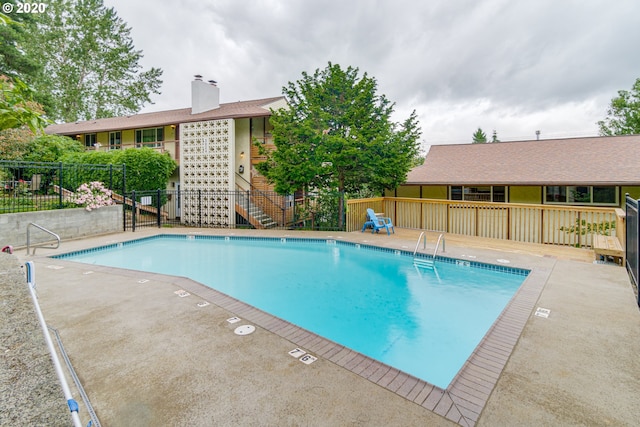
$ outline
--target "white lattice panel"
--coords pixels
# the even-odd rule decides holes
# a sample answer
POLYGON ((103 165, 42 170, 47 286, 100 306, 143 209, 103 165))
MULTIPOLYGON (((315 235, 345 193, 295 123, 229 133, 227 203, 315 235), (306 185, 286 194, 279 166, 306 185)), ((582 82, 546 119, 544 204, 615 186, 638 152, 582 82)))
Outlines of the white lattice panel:
POLYGON ((234 123, 233 119, 218 120, 180 124, 180 178, 182 189, 186 191, 182 201, 182 210, 181 214, 182 222, 189 225, 201 224, 205 226, 227 227, 233 225, 235 214, 232 204, 232 200, 226 192, 234 190, 234 155, 233 151, 235 146, 234 123), (198 199, 193 192, 199 190, 203 190, 202 196, 198 199), (218 190, 220 194, 211 193, 218 190))

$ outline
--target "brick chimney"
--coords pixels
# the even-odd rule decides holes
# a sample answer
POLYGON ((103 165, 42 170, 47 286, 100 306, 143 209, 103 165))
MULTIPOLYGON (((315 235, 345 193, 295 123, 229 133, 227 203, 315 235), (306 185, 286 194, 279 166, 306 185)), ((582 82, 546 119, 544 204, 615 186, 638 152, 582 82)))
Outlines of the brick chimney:
POLYGON ((192 98, 192 110, 191 114, 196 114, 219 108, 220 89, 217 86, 215 80, 209 80, 208 82, 204 82, 201 75, 195 75, 191 84, 192 98))

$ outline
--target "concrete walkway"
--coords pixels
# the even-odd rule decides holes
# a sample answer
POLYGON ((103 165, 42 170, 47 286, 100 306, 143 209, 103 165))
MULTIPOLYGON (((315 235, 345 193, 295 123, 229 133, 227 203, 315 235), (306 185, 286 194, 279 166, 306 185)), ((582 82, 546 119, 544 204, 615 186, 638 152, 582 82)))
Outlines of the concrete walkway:
MULTIPOLYGON (((49 259, 45 256, 163 233, 193 233, 195 229, 150 229, 63 243, 57 251, 38 249, 37 256, 26 257, 23 251, 17 252, 22 261, 35 260, 39 300, 48 323, 57 329, 103 426, 218 425, 466 425, 636 425, 640 415, 640 312, 624 268, 590 263, 592 254, 580 249, 554 250, 554 257, 544 256, 544 245, 516 245, 502 247, 495 241, 447 236, 446 256, 490 262, 509 260, 509 265, 547 271, 534 310, 527 311, 522 333, 492 389, 486 391, 488 398, 477 414, 453 417, 450 410, 427 409, 427 397, 401 395, 343 367, 331 357, 322 357, 308 366, 288 354, 298 340, 287 339, 258 324, 255 334, 236 336, 226 319, 241 314, 212 302, 208 289, 185 279, 49 259), (548 319, 532 315, 536 306, 551 310, 548 319), (189 286, 190 297, 181 298, 175 292, 189 286)), ((203 229, 195 232, 206 234, 330 237, 413 251, 419 231, 400 230, 393 236, 353 233, 269 232, 203 229)), ((427 251, 432 250, 433 239, 430 235, 427 251)))

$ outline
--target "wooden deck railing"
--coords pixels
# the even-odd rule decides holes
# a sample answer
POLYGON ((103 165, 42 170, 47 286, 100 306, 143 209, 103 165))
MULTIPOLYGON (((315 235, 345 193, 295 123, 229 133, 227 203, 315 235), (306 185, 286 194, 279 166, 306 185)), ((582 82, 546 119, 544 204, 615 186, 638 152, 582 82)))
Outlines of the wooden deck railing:
POLYGON ((615 208, 522 204, 458 201, 429 199, 379 197, 379 198, 347 200, 347 231, 355 231, 361 229, 366 217, 366 209, 370 208, 391 218, 395 226, 400 227, 439 231, 456 234, 494 238, 526 242, 591 247, 593 234, 616 235, 624 246, 624 211, 615 208))

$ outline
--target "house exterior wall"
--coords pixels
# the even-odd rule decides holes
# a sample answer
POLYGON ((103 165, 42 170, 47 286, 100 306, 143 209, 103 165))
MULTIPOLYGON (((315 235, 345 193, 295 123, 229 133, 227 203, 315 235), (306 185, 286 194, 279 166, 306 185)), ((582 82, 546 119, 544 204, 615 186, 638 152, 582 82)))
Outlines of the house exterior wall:
POLYGON ((447 186, 422 186, 422 197, 432 199, 448 199, 448 190, 447 186))
MULTIPOLYGON (((508 202, 512 203, 531 204, 544 204, 543 198, 544 186, 508 186, 508 194, 509 192, 508 202)), ((383 194, 387 197, 397 197, 420 198, 420 186, 416 185, 403 185, 394 190, 386 190, 383 194)), ((422 185, 422 198, 427 199, 449 199, 448 186, 432 186, 422 185)), ((624 194, 629 193, 634 199, 640 199, 640 186, 621 186, 620 207, 624 207, 624 194)))
POLYGON ((509 202, 514 203, 539 204, 542 202, 542 187, 536 186, 509 186, 509 202))
POLYGON ((123 146, 134 146, 135 142, 135 130, 133 129, 127 129, 129 130, 125 130, 121 131, 122 142, 123 146))
POLYGON ((180 124, 180 156, 181 160, 180 173, 181 188, 188 193, 183 195, 181 217, 182 222, 188 225, 200 224, 204 226, 231 227, 235 224, 235 209, 232 203, 232 198, 224 195, 224 193, 235 189, 235 129, 235 123, 233 119, 214 120, 180 124), (196 202, 187 198, 195 196, 197 190, 220 191, 219 195, 208 193, 196 202), (198 214, 198 206, 214 213, 202 219, 198 214))
POLYGON ((397 188, 396 192, 396 197, 402 197, 419 198, 420 196, 420 186, 412 186, 406 185, 408 186, 402 186, 397 188))
POLYGON ((235 119, 235 130, 236 134, 235 143, 235 155, 236 167, 234 173, 234 179, 237 172, 246 182, 241 179, 236 179, 236 184, 245 190, 250 190, 248 182, 250 182, 250 171, 251 164, 250 160, 251 146, 251 139, 250 118, 235 119), (242 165, 243 173, 239 173, 240 168, 242 165), (244 152, 244 156, 240 155, 244 152))
MULTIPOLYGON (((170 125, 165 126, 152 126, 139 129, 145 129, 159 127, 163 127, 163 136, 162 147, 152 147, 154 149, 169 153, 172 159, 176 160, 179 164, 179 156, 176 149, 177 131, 175 127, 170 125)), ((121 134, 121 149, 136 148, 135 135, 136 129, 127 129, 125 130, 120 130, 121 134)), ((96 142, 100 144, 99 151, 106 151, 110 149, 109 142, 109 134, 117 131, 110 131, 106 132, 96 132, 96 142)), ((85 134, 77 134, 74 138, 84 145, 84 138, 85 134)))
POLYGON ((640 187, 623 186, 621 189, 621 206, 624 206, 625 202, 625 194, 629 193, 629 195, 633 198, 637 200, 640 199, 640 187))

